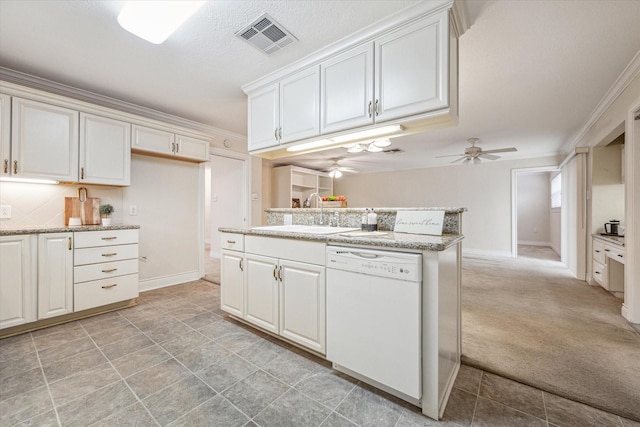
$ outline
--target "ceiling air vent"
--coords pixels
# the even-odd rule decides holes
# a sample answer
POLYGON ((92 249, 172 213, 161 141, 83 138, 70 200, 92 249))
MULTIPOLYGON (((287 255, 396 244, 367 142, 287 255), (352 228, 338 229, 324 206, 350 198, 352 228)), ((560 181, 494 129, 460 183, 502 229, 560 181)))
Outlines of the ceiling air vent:
POLYGON ((284 47, 298 40, 282 26, 265 13, 258 18, 251 24, 236 33, 236 36, 244 40, 265 54, 270 55, 278 51, 284 47))
POLYGON ((396 154, 403 153, 404 151, 404 150, 396 148, 393 149, 385 150, 384 149, 384 153, 389 154, 396 154))

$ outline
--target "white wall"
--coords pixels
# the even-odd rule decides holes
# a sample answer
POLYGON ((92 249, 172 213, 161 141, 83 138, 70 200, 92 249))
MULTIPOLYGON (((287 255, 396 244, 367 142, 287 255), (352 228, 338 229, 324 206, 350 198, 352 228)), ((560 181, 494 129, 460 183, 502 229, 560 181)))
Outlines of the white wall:
POLYGON ((124 223, 140 224, 140 240, 139 255, 147 259, 140 261, 139 267, 140 289, 145 290, 200 278, 199 263, 204 245, 202 233, 200 228, 204 215, 203 201, 204 197, 204 166, 194 163, 137 155, 132 155, 131 186, 123 189, 123 209, 126 213, 123 219, 124 223), (138 216, 128 216, 129 205, 136 205, 138 209, 138 216))
POLYGON ((526 173, 524 174, 519 174, 517 180, 517 232, 518 244, 546 246, 550 246, 550 188, 549 173, 526 173))
POLYGON ((545 166, 558 166, 558 159, 554 157, 541 158, 506 161, 484 162, 478 165, 459 165, 379 173, 346 175, 339 179, 334 180, 334 193, 346 195, 350 207, 416 207, 425 206, 466 207, 469 211, 463 214, 462 229, 464 236, 463 247, 466 252, 475 251, 511 256, 511 169, 545 166))
POLYGON ((622 149, 623 145, 610 145, 605 147, 597 147, 593 149, 592 156, 592 175, 591 182, 592 186, 591 207, 591 216, 592 220, 591 229, 591 233, 595 233, 604 232, 604 223, 616 218, 624 225, 624 210, 625 186, 621 178, 622 149))

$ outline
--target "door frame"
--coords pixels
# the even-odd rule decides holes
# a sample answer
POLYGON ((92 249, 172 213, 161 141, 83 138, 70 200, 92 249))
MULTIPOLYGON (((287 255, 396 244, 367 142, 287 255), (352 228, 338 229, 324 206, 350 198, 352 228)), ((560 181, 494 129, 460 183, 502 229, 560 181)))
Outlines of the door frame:
MULTIPOLYGON (((243 173, 245 182, 244 195, 245 200, 244 207, 245 226, 250 228, 252 224, 251 217, 251 156, 248 154, 212 147, 210 147, 209 156, 224 157, 243 161, 243 173)), ((213 168, 211 171, 211 177, 213 177, 213 168)), ((219 258, 221 254, 217 254, 219 258)), ((209 219, 211 222, 211 217, 209 219)))
POLYGON ((517 215, 517 190, 518 176, 521 174, 544 173, 559 172, 560 168, 557 166, 545 166, 541 167, 521 168, 511 170, 511 258, 517 258, 518 254, 517 215))

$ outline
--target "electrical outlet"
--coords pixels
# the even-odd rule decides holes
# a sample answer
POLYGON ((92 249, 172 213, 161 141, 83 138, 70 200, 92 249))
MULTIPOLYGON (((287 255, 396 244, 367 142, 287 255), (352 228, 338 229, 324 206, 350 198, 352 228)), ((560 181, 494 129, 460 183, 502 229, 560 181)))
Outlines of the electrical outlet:
POLYGON ((137 205, 130 205, 129 208, 129 215, 132 216, 136 216, 138 214, 137 205))
POLYGON ((11 217, 11 206, 9 205, 1 205, 0 208, 0 219, 10 219, 11 217))

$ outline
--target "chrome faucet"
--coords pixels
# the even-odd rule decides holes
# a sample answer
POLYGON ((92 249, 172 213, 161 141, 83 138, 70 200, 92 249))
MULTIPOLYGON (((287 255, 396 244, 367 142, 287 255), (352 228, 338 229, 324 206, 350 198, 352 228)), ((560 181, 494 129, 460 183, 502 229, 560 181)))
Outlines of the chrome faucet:
POLYGON ((319 206, 321 210, 320 217, 320 225, 324 225, 323 216, 323 210, 322 197, 317 193, 312 193, 309 197, 310 202, 314 196, 317 198, 317 206, 319 206))

